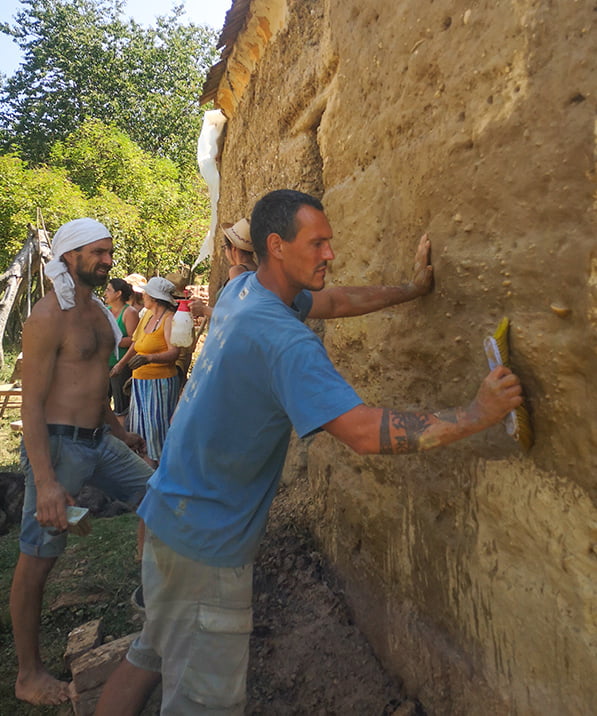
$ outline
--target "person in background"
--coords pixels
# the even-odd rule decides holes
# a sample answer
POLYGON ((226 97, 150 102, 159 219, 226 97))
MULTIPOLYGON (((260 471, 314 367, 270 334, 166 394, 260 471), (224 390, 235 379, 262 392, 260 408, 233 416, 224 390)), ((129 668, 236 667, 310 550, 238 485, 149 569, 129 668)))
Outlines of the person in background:
POLYGON ((259 261, 258 272, 246 272, 228 283, 215 307, 210 332, 181 397, 160 461, 138 511, 146 525, 142 570, 146 617, 141 634, 133 641, 127 655, 108 680, 97 705, 96 716, 138 715, 154 686, 162 679, 162 714, 223 714, 241 716, 245 710, 249 641, 252 625, 252 569, 284 465, 292 427, 301 438, 324 430, 360 455, 375 454, 398 455, 442 447, 490 427, 522 403, 520 383, 507 367, 499 366, 486 376, 472 401, 455 408, 407 411, 367 405, 335 369, 320 338, 304 323, 306 318, 338 318, 363 315, 422 297, 433 288, 428 235, 419 241, 411 280, 399 286, 324 287, 327 267, 334 258, 332 229, 318 198, 291 190, 277 190, 259 199, 251 216, 251 233, 259 261))
POLYGON ((246 271, 256 271, 258 267, 255 258, 250 233, 250 223, 246 218, 242 218, 234 224, 226 223, 220 224, 224 235, 224 240, 222 246, 227 259, 230 265, 229 274, 229 281, 246 271))
POLYGON ((123 358, 117 362, 111 372, 111 376, 122 372, 127 365, 132 369, 131 401, 129 411, 129 428, 144 437, 147 447, 147 462, 154 467, 159 464, 162 448, 179 395, 179 380, 176 362, 180 350, 170 342, 172 320, 177 304, 173 296, 174 284, 162 277, 152 277, 144 288, 144 306, 146 310, 135 331, 132 344, 123 358))
POLYGON ((143 296, 143 288, 147 283, 147 279, 142 275, 138 273, 131 273, 123 279, 132 286, 132 293, 128 303, 139 313, 140 317, 144 311, 143 296))
MULTIPOLYGON (((216 303, 226 283, 247 271, 256 271, 258 267, 253 249, 250 233, 250 223, 245 217, 233 224, 227 223, 220 224, 224 235, 222 246, 225 256, 230 266, 228 274, 228 279, 216 294, 216 303)), ((210 318, 214 309, 200 299, 196 297, 189 307, 194 318, 204 317, 210 318)))
MULTIPOLYGON (((107 284, 104 295, 104 302, 114 317, 123 335, 118 347, 118 354, 111 352, 109 360, 110 371, 126 353, 132 342, 132 336, 139 322, 139 313, 127 303, 133 293, 131 285, 125 280, 120 278, 111 278, 107 284)), ((130 378, 132 373, 127 365, 122 371, 110 377, 110 391, 113 402, 113 410, 123 424, 129 408, 130 396, 123 391, 124 384, 130 378)))

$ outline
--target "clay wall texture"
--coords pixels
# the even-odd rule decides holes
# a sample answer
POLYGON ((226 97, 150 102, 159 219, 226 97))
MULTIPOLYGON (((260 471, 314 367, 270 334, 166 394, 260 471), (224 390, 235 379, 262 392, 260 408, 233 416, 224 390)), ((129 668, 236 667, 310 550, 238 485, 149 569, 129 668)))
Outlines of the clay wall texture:
MULTIPOLYGON (((398 284, 409 277, 417 238, 427 230, 432 240, 436 290, 428 297, 365 317, 325 322, 324 342, 334 363, 368 404, 400 408, 441 408, 469 402, 487 369, 481 343, 504 315, 510 317, 512 364, 524 383, 536 435, 536 445, 525 455, 500 427, 447 448, 415 456, 361 458, 328 436, 317 436, 305 449, 317 535, 342 576, 357 620, 386 666, 403 678, 408 695, 419 698, 431 714, 509 714, 590 716, 597 705, 597 247, 595 228, 597 9, 593 0, 321 0, 252 0, 246 32, 239 37, 217 100, 229 117, 221 164, 220 221, 237 221, 266 191, 287 186, 319 195, 334 229, 336 258, 328 274, 328 284, 398 284)), ((216 254, 212 291, 224 276, 223 258, 216 254)))

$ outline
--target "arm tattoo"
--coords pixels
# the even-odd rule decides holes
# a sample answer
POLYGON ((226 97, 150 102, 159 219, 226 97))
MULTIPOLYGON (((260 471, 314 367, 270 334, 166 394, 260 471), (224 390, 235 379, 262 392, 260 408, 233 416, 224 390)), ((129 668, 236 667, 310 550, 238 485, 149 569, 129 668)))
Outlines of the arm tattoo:
POLYGON ((392 454, 389 426, 389 418, 390 410, 384 409, 381 416, 380 433, 380 454, 392 454))
POLYGON ((380 453, 385 454, 399 454, 419 451, 420 447, 419 439, 432 422, 431 415, 423 413, 401 413, 385 409, 382 413, 380 429, 380 453))

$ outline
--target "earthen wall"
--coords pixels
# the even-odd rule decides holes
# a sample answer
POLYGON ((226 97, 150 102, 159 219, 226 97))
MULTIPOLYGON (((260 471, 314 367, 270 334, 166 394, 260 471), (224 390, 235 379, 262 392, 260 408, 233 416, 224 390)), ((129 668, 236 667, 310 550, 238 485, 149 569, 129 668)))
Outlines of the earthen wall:
MULTIPOLYGON (((328 275, 329 284, 395 284, 409 278, 416 241, 424 231, 432 237, 435 290, 425 298, 368 316, 324 323, 324 342, 335 364, 369 405, 440 408, 469 402, 487 369, 481 343, 504 315, 510 317, 512 364, 524 383, 536 436, 535 446, 526 454, 497 426, 483 435, 425 455, 360 458, 325 434, 302 446, 317 517, 313 528, 342 576, 357 619, 386 666, 402 677, 409 695, 420 698, 431 714, 513 714, 589 716, 597 703, 597 252, 595 212, 596 9, 593 0, 287 0, 255 0, 218 96, 229 118, 222 157, 221 222, 248 216, 256 199, 273 188, 292 187, 321 197, 334 230, 336 258, 328 275)), ((216 254, 212 292, 225 276, 223 257, 216 254)))

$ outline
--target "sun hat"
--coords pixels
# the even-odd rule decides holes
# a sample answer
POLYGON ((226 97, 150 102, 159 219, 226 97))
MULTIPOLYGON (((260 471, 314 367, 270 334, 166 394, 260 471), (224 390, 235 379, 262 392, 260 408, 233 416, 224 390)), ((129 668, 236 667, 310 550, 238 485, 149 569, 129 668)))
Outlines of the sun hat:
POLYGON ((252 252, 254 251, 252 242, 250 236, 250 226, 249 222, 246 218, 242 218, 234 224, 226 223, 222 223, 221 227, 225 235, 228 239, 235 247, 244 251, 252 252))
POLYGON ((133 291, 137 293, 143 293, 143 288, 147 283, 147 279, 142 275, 138 273, 133 273, 123 278, 132 286, 133 291))
POLYGON ((173 291, 175 297, 185 298, 185 291, 188 281, 182 273, 178 272, 171 272, 167 274, 166 273, 165 278, 173 284, 175 288, 174 293, 173 291))
POLYGON ((142 289, 148 295, 156 300, 166 301, 175 307, 178 304, 172 294, 174 293, 175 287, 173 283, 162 277, 152 277, 142 289))

